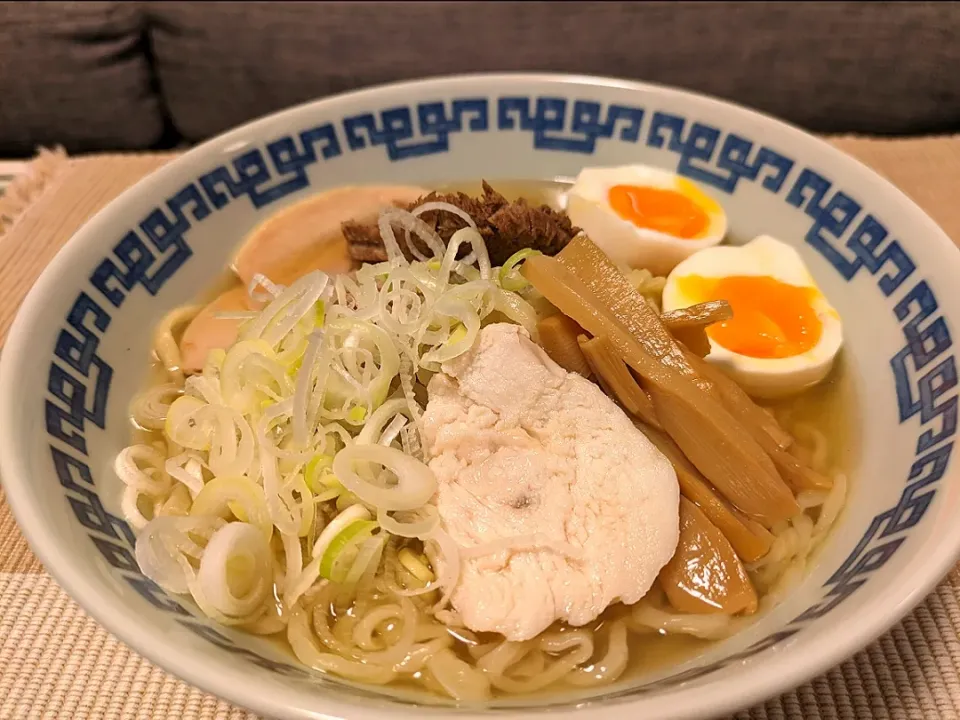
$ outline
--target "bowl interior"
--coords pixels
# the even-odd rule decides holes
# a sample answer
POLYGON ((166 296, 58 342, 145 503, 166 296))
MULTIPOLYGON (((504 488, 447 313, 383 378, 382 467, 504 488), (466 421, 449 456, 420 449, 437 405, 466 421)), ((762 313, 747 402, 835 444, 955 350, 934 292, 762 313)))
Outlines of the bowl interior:
POLYGON ((795 246, 845 322, 844 363, 855 393, 856 454, 845 516, 799 588, 754 626, 683 664, 591 692, 568 692, 498 701, 503 713, 551 710, 561 714, 587 702, 598 717, 620 717, 626 703, 649 716, 700 716, 753 702, 803 680, 853 652, 897 620, 947 571, 960 545, 960 529, 948 515, 960 487, 949 463, 957 415, 956 368, 950 331, 960 307, 948 290, 960 267, 956 250, 940 229, 903 195, 866 168, 799 130, 727 103, 659 87, 588 78, 519 75, 453 78, 383 87, 298 107, 237 129, 192 151, 133 188, 90 221, 52 263, 25 302, 4 351, 0 373, 0 466, 11 505, 32 546, 58 581, 101 623, 150 659, 194 684, 266 714, 282 717, 416 715, 451 710, 417 707, 424 695, 365 687, 307 673, 275 644, 213 625, 181 598, 171 597, 141 575, 132 554, 134 537, 119 511, 120 483, 111 469, 114 456, 128 441, 127 404, 144 380, 152 328, 167 311, 196 297, 225 266, 238 241, 265 217, 326 188, 355 183, 452 183, 486 179, 545 180, 573 178, 584 165, 650 164, 677 172, 697 182, 726 208, 734 241, 767 232, 795 246))

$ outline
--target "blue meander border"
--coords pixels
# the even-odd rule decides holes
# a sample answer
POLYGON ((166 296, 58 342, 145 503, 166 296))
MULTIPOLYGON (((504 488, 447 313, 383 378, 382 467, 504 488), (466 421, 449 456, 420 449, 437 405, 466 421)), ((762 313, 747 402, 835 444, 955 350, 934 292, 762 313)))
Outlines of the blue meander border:
MULTIPOLYGON (((677 172, 729 195, 744 181, 757 183, 806 215, 812 221, 805 238, 847 281, 864 271, 873 276, 883 298, 905 286, 909 288, 891 309, 903 332, 903 346, 890 360, 901 424, 920 416, 915 458, 897 504, 874 518, 856 547, 824 585, 824 597, 778 631, 736 655, 635 690, 608 694, 605 699, 680 684, 765 650, 836 608, 891 558, 929 508, 949 462, 957 427, 957 371, 951 336, 934 293, 908 253, 877 216, 834 182, 778 150, 710 125, 660 110, 560 97, 506 96, 497 98, 467 97, 389 108, 347 117, 277 138, 261 147, 246 151, 188 183, 128 230, 92 273, 88 285, 80 291, 57 338, 49 370, 45 414, 53 464, 74 514, 101 555, 135 591, 157 609, 173 614, 179 624, 216 645, 275 673, 309 676, 303 668, 270 659, 239 646, 141 574, 134 558, 134 535, 124 520, 107 512, 97 494, 87 458, 86 436, 92 425, 103 430, 113 369, 96 353, 111 322, 111 315, 138 286, 154 296, 192 255, 187 233, 196 225, 233 202, 246 200, 259 209, 310 186, 307 167, 349 153, 382 148, 393 163, 449 151, 452 136, 462 132, 529 132, 535 150, 592 155, 600 142, 631 143, 666 149, 677 156, 677 172)), ((353 689, 359 696, 372 697, 375 693, 353 689)))

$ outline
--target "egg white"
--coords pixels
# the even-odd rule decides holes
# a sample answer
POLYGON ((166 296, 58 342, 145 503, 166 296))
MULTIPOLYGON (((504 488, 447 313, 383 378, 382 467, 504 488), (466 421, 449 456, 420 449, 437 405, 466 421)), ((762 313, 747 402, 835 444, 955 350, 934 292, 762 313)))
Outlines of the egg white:
POLYGON ((799 254, 790 246, 765 234, 740 247, 726 246, 709 248, 691 256, 676 266, 667 278, 662 298, 664 312, 694 305, 701 299, 684 295, 679 286, 679 278, 694 275, 710 278, 737 276, 766 276, 787 284, 814 289, 811 305, 822 325, 821 337, 815 346, 806 352, 786 358, 756 358, 733 352, 708 337, 711 350, 706 359, 720 366, 752 396, 769 399, 784 397, 800 392, 822 381, 829 374, 842 344, 842 323, 839 315, 823 295, 799 254))
POLYGON ((573 224, 581 228, 614 261, 630 268, 650 270, 654 275, 665 275, 684 259, 703 249, 717 245, 723 240, 727 229, 727 219, 722 207, 690 181, 671 172, 643 165, 584 168, 566 195, 566 210, 573 224), (610 189, 617 185, 628 185, 676 191, 686 196, 707 213, 709 225, 702 236, 695 239, 687 239, 650 229, 641 228, 622 218, 610 205, 608 199, 610 189))

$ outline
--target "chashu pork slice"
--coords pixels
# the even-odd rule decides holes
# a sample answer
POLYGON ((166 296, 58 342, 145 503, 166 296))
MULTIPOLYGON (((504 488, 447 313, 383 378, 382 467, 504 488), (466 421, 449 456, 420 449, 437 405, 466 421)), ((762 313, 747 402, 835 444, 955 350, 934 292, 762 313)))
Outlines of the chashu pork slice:
POLYGON ((461 549, 460 577, 450 599, 466 626, 475 631, 492 631, 516 641, 532 638, 559 619, 577 627, 592 621, 612 602, 634 603, 647 593, 661 568, 673 556, 678 540, 679 488, 672 465, 601 390, 583 377, 560 368, 515 324, 493 324, 483 328, 472 350, 445 364, 428 385, 429 400, 423 419, 429 464, 440 484, 434 499, 444 528, 461 549))

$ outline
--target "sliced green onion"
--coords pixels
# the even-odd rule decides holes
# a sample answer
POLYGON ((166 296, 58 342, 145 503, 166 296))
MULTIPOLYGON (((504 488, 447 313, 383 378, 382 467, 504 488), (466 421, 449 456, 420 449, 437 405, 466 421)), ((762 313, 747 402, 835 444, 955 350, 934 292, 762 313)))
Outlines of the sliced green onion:
POLYGON ((523 289, 529 285, 528 281, 520 275, 519 270, 517 266, 526 259, 534 255, 541 255, 541 251, 531 248, 524 248, 511 255, 503 265, 500 270, 499 275, 499 281, 502 288, 509 291, 518 291, 523 289))
POLYGON ((293 479, 289 487, 289 498, 295 502, 289 503, 287 507, 300 509, 300 526, 298 535, 301 537, 307 536, 313 525, 316 514, 316 508, 314 496, 301 475, 296 475, 293 479), (296 493, 298 497, 294 497, 292 493, 296 493))
POLYGON ((220 348, 216 348, 209 351, 202 372, 203 375, 210 377, 218 377, 226 356, 226 351, 220 348))
POLYGON ((307 464, 304 471, 306 483, 310 490, 316 494, 321 493, 333 487, 333 483, 339 484, 332 472, 333 455, 322 454, 313 457, 307 464))
POLYGON ((319 271, 313 271, 301 277, 287 287, 257 315, 254 321, 240 336, 241 341, 252 340, 263 340, 272 348, 277 346, 280 342, 309 312, 322 295, 329 281, 329 276, 319 271))
POLYGON ((462 323, 458 323, 454 329, 450 334, 448 341, 449 344, 454 344, 463 340, 467 335, 467 329, 462 323))
POLYGON ((333 456, 328 454, 321 454, 315 456, 307 462, 305 469, 305 475, 310 483, 314 478, 318 478, 322 471, 331 467, 333 462, 333 456))
MULTIPOLYGON (((323 331, 330 347, 335 348, 334 355, 336 372, 331 372, 325 389, 324 404, 329 411, 333 409, 349 399, 351 404, 369 406, 364 413, 374 410, 386 399, 393 380, 399 370, 400 360, 399 351, 392 335, 372 322, 344 317, 329 318, 323 331), (362 381, 362 388, 355 385, 359 377, 348 380, 342 376, 344 372, 351 375, 351 362, 355 363, 357 354, 361 352, 376 359, 369 371, 369 376, 362 381)), ((354 364, 353 369, 355 375, 357 369, 354 364)))
POLYGON ((357 435, 354 442, 360 444, 372 444, 378 442, 388 426, 398 415, 409 416, 410 412, 407 401, 403 398, 394 398, 385 402, 366 418, 363 429, 357 435))
POLYGON ((367 414, 367 409, 362 406, 354 406, 348 411, 346 420, 353 424, 359 424, 363 422, 367 414))
POLYGON ((343 490, 342 486, 337 487, 331 487, 314 494, 314 502, 325 502, 337 498, 342 494, 343 490))
POLYGON ((352 522, 359 520, 371 520, 372 516, 368 509, 362 505, 354 505, 341 512, 331 520, 318 537, 312 549, 312 557, 322 557, 335 537, 352 522))
MULTIPOLYGON (((431 364, 438 364, 450 360, 468 350, 473 344, 480 330, 480 319, 468 300, 452 299, 448 296, 441 301, 437 301, 435 312, 459 321, 457 324, 464 327, 464 333, 461 339, 455 342, 449 336, 437 347, 421 356, 420 367, 438 371, 439 367, 431 367, 431 364)), ((456 324, 453 329, 455 332, 456 324)))
POLYGON ((313 493, 315 502, 324 502, 337 498, 345 491, 342 485, 331 470, 332 456, 323 455, 315 458, 307 465, 307 485, 313 493))
POLYGON ((401 519, 393 518, 385 510, 377 510, 377 521, 389 534, 407 538, 426 538, 440 523, 440 518, 435 506, 427 505, 418 511, 401 513, 401 519))
POLYGON ((218 517, 229 520, 228 513, 232 513, 239 521, 251 524, 259 528, 268 541, 273 533, 273 523, 270 517, 263 490, 259 485, 244 477, 216 477, 207 482, 194 500, 190 510, 191 517, 218 517))
POLYGON ((303 355, 301 354, 292 361, 290 363, 288 367, 288 374, 292 376, 296 376, 299 372, 302 366, 303 360, 303 355))
POLYGON ((418 555, 409 548, 402 548, 398 554, 398 559, 401 565, 418 579, 425 585, 435 581, 435 575, 430 569, 426 559, 422 554, 418 555))
POLYGON ((250 614, 263 604, 272 587, 273 571, 269 542, 255 525, 234 521, 217 530, 210 539, 204 551, 197 574, 197 580, 204 596, 216 610, 227 616, 242 617, 250 614))
POLYGON ((246 411, 250 388, 248 384, 249 374, 241 372, 241 367, 248 358, 255 355, 261 355, 266 358, 275 359, 276 355, 271 345, 261 340, 248 340, 235 343, 226 353, 220 375, 221 383, 221 393, 226 404, 231 405, 242 411, 246 411))
POLYGON ((344 580, 346 585, 353 585, 365 577, 373 576, 379 566, 383 551, 387 542, 387 533, 380 533, 365 540, 359 547, 354 561, 344 580))
POLYGON ((282 346, 283 350, 277 353, 277 360, 286 371, 289 376, 295 376, 300 367, 302 366, 304 353, 307 347, 308 343, 306 336, 310 328, 306 328, 303 336, 299 337, 295 342, 289 344, 285 341, 282 346))
POLYGON ((340 493, 337 497, 336 506, 338 511, 342 512, 351 507, 356 506, 360 506, 361 501, 359 497, 353 493, 344 489, 340 493))
POLYGON ((376 522, 371 520, 355 520, 349 524, 334 537, 322 556, 319 568, 320 576, 338 583, 344 582, 362 543, 372 537, 373 532, 378 526, 376 522))
POLYGON ((212 431, 211 426, 205 422, 201 423, 197 415, 208 404, 192 396, 182 395, 170 405, 165 422, 165 432, 170 439, 185 448, 202 451, 209 450, 212 431))
POLYGON ((326 314, 326 307, 323 300, 319 300, 316 305, 314 324, 316 328, 321 328, 324 326, 326 314))

